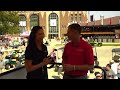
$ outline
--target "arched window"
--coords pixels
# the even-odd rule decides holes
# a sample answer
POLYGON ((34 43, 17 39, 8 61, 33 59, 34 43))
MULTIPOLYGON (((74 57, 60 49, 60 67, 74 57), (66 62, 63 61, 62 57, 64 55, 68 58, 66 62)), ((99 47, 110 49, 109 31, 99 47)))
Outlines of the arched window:
POLYGON ((19 25, 20 33, 22 33, 26 31, 26 19, 25 15, 19 15, 19 25))
POLYGON ((38 15, 34 14, 33 13, 30 17, 30 27, 32 30, 33 26, 38 26, 39 24, 39 19, 38 15))
POLYGON ((51 13, 49 16, 49 31, 48 38, 50 39, 54 39, 56 37, 57 39, 59 31, 58 30, 58 15, 55 13, 51 13))

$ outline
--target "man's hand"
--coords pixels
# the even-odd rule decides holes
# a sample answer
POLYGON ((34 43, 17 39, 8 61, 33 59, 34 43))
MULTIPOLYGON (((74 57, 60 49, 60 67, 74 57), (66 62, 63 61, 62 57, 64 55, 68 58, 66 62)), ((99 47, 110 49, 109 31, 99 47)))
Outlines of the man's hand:
POLYGON ((74 70, 74 66, 69 64, 64 64, 63 68, 65 72, 73 71, 74 70))

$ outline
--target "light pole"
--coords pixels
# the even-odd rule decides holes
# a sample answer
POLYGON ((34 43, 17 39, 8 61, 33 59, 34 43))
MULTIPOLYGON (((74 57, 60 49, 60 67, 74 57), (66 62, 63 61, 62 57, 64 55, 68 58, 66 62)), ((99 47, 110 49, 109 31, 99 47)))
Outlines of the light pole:
POLYGON ((101 25, 103 25, 104 20, 104 16, 100 15, 101 25))

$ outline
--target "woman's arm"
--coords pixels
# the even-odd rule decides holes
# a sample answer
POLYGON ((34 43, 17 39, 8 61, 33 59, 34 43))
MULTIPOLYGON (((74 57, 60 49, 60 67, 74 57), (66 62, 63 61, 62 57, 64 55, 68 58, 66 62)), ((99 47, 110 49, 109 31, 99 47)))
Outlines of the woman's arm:
POLYGON ((25 63, 25 67, 27 71, 28 72, 33 71, 41 67, 50 63, 50 59, 49 61, 50 58, 44 58, 43 62, 40 63, 35 65, 32 65, 32 60, 27 60, 26 58, 25 63))
POLYGON ((43 66, 43 63, 42 62, 36 65, 32 65, 32 60, 25 60, 25 67, 27 71, 28 72, 33 71, 43 66))

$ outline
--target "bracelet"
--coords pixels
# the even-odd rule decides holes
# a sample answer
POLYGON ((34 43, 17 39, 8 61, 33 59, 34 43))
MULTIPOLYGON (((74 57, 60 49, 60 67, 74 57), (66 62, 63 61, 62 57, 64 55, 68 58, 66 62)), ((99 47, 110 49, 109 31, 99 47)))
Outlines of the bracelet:
POLYGON ((74 66, 74 72, 75 70, 75 64, 74 66))

